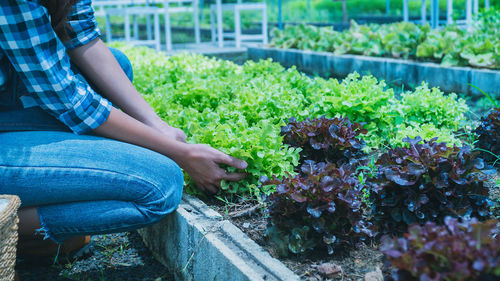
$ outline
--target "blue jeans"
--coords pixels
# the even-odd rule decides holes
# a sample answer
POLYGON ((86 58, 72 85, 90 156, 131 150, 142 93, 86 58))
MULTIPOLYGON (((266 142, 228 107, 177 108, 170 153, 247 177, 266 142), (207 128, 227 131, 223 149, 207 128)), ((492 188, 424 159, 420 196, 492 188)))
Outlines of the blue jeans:
MULTIPOLYGON (((0 87, 0 131, 21 131, 28 130, 65 131, 70 132, 70 130, 61 122, 43 110, 39 107, 23 108, 19 97, 28 94, 27 90, 18 76, 16 72, 12 70, 7 76, 8 84, 0 87)), ((118 50, 113 48, 109 48, 111 52, 115 57, 129 79, 133 81, 133 73, 132 66, 125 54, 118 50)), ((85 78, 76 66, 72 65, 72 69, 74 73, 84 80, 85 78)), ((91 82, 90 84, 95 91, 100 92, 91 82)))
MULTIPOLYGON (((159 220, 176 209, 182 197, 183 175, 178 165, 172 160, 156 152, 130 144, 90 135, 76 135, 70 132, 64 132, 65 128, 55 119, 51 119, 42 111, 28 111, 19 109, 20 115, 10 114, 17 111, 4 108, 0 115, 0 123, 4 126, 0 134, 0 194, 15 194, 21 198, 22 207, 37 206, 43 234, 57 243, 61 243, 66 239, 74 236, 128 231, 146 226, 159 220), (38 113, 43 119, 31 119, 26 117, 36 118, 38 113), (43 130, 46 126, 54 129, 50 131, 43 130), (13 118, 20 116, 25 119, 21 120, 13 118), (21 124, 21 130, 14 125, 21 124), (12 117, 7 119, 5 113, 12 117)), ((124 65, 131 66, 125 56, 113 52, 126 72, 124 65)), ((16 109, 15 105, 9 109, 16 109)))

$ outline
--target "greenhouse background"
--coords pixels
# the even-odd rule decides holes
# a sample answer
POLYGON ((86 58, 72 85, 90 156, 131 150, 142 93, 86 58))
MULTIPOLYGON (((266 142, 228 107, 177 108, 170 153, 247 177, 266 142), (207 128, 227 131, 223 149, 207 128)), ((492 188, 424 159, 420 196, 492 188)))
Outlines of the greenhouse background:
MULTIPOLYGON (((335 1, 331 0, 288 1, 269 0, 264 2, 256 1, 245 1, 241 4, 258 3, 266 4, 269 29, 290 24, 294 25, 304 23, 320 26, 331 26, 337 30, 348 28, 350 19, 362 24, 369 23, 388 23, 406 20, 421 24, 423 15, 427 23, 436 26, 435 20, 439 21, 436 25, 459 24, 464 25, 480 9, 500 6, 499 0, 484 0, 414 1, 376 0, 372 1, 358 0, 335 1), (439 8, 436 13, 435 2, 439 8)), ((108 16, 114 33, 120 38, 124 39, 124 10, 115 8, 130 8, 159 7, 161 12, 164 5, 162 0, 98 0, 93 2, 96 9, 96 14, 102 31, 107 34, 104 10, 112 11, 108 16)), ((194 42, 194 35, 189 32, 189 28, 196 26, 192 10, 185 11, 193 8, 193 1, 169 1, 171 6, 170 26, 177 32, 173 32, 173 43, 180 43, 194 42)), ((216 5, 215 1, 208 1, 198 0, 199 25, 201 30, 202 41, 209 41, 214 39, 209 30, 213 27, 211 22, 217 15, 211 12, 211 6, 216 5)), ((257 33, 262 26, 262 13, 256 10, 242 11, 241 18, 241 27, 252 33, 257 33)), ((223 27, 234 31, 235 13, 225 8, 223 14, 223 27)), ((145 13, 139 10, 136 14, 141 24, 146 24, 145 13)), ((160 26, 164 27, 165 21, 164 17, 159 17, 160 26)), ((231 1, 224 1, 224 4, 236 4, 241 2, 231 1)), ((153 19, 152 12, 148 10, 151 22, 153 19)), ((163 31, 161 32, 162 42, 165 40, 163 31)))
MULTIPOLYGON (((220 158, 211 162, 216 182, 201 186, 189 169, 165 154, 179 170, 178 184, 184 189, 177 209, 156 222, 136 230, 91 236, 91 250, 76 258, 51 259, 49 264, 32 264, 21 257, 11 261, 21 280, 191 280, 373 281, 392 280, 415 281, 494 281, 500 279, 500 0, 108 0, 92 0, 104 50, 111 49, 131 85, 140 101, 164 127, 150 135, 164 134, 165 143, 216 150, 220 158)), ((156 150, 144 145, 144 154, 151 157, 140 163, 153 171, 156 167, 156 150)), ((134 135, 131 143, 140 147, 143 139, 134 135)), ((139 123, 144 128, 158 129, 144 120, 139 123)), ((171 175, 154 175, 155 180, 171 175)), ((127 151, 112 151, 119 156, 127 151)), ((201 155, 196 163, 205 163, 201 155)), ((187 151, 181 157, 192 157, 187 151)))

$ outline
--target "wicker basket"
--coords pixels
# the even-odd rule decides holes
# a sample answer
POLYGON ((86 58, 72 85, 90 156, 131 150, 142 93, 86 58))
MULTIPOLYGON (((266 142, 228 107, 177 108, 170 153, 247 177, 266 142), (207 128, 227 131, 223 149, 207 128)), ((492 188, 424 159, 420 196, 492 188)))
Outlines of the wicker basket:
POLYGON ((18 236, 17 232, 18 228, 17 223, 18 223, 17 210, 20 205, 20 201, 19 197, 12 195, 0 195, 0 281, 14 280, 15 273, 16 251, 18 236))

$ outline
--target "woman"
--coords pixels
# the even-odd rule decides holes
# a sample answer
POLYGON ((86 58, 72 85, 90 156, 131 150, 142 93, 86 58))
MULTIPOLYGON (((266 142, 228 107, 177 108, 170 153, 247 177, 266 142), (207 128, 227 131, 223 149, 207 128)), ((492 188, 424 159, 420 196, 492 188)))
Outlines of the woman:
POLYGON ((135 229, 154 223, 176 208, 182 195, 183 177, 180 167, 187 172, 201 190, 210 193, 217 193, 221 180, 238 181, 244 177, 244 173, 227 173, 217 164, 225 164, 241 169, 246 169, 246 163, 203 144, 187 144, 185 133, 164 123, 131 84, 132 76, 130 63, 122 53, 107 48, 99 38, 99 33, 90 0, 2 0, 0 6, 0 194, 15 194, 21 198, 19 233, 21 253, 44 255, 53 253, 56 244, 64 244, 68 251, 80 247, 85 240, 85 235, 126 231, 135 229))

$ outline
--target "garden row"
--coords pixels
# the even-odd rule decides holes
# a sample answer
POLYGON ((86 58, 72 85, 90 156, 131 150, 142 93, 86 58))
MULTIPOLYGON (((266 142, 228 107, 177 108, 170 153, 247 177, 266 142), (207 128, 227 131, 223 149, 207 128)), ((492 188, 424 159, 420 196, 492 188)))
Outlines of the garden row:
MULTIPOLYGON (((495 220, 481 224, 475 220, 456 221, 453 217, 489 219, 491 204, 485 183, 492 168, 467 144, 476 136, 463 114, 469 110, 464 101, 452 94, 447 96, 437 89, 429 89, 425 84, 396 98, 392 90, 372 77, 353 74, 341 82, 333 79, 311 78, 293 69, 286 69, 272 61, 248 62, 241 67, 230 62, 195 55, 165 56, 148 49, 119 46, 134 61, 135 85, 162 118, 172 125, 183 129, 188 135, 188 141, 205 143, 248 162, 248 178, 237 184, 223 184, 221 192, 227 195, 253 195, 268 205, 269 217, 268 236, 284 256, 290 252, 298 254, 312 249, 331 253, 340 248, 348 248, 356 243, 385 233, 396 235, 407 232, 407 226, 417 223, 426 225, 410 227, 411 233, 400 239, 384 237, 382 249, 393 261, 400 274, 418 275, 425 272, 453 278, 459 266, 465 267, 460 276, 474 278, 484 274, 500 275, 500 243, 493 238, 497 229, 495 220), (438 235, 446 237, 423 246, 422 242, 438 235), (445 243, 453 243, 452 251, 445 243), (446 223, 446 228, 436 225, 446 223)), ((498 154, 500 139, 497 109, 477 130, 481 146, 498 154)), ((187 193, 198 193, 187 176, 186 189, 187 193)))
POLYGON ((373 24, 367 25, 359 25, 352 21, 350 29, 340 32, 335 31, 328 27, 320 28, 308 25, 288 26, 282 31, 277 29, 273 31, 273 39, 269 46, 287 49, 298 49, 325 52, 331 52, 337 55, 350 54, 369 56, 400 58, 436 62, 444 66, 467 66, 496 69, 500 69, 500 31, 498 27, 500 23, 500 10, 491 9, 479 15, 470 29, 463 29, 456 26, 448 26, 442 29, 432 29, 427 25, 418 25, 406 22, 382 25, 373 24))
POLYGON ((293 69, 287 69, 269 60, 256 63, 250 61, 241 66, 228 61, 213 59, 191 54, 169 57, 146 48, 121 47, 134 62, 135 78, 134 84, 162 118, 172 125, 186 131, 189 142, 206 143, 225 152, 249 162, 247 181, 240 184, 222 185, 228 193, 269 193, 259 188, 259 177, 280 177, 292 172, 299 162, 299 150, 282 143, 280 128, 290 116, 302 120, 309 118, 345 116, 356 122, 363 122, 368 132, 363 138, 368 149, 401 144, 403 138, 420 136, 425 139, 436 137, 451 144, 461 144, 462 140, 455 136, 454 131, 465 129, 468 124, 464 115, 469 109, 465 102, 454 94, 446 96, 438 89, 429 89, 424 83, 414 91, 403 93, 400 99, 396 98, 392 89, 387 89, 384 82, 368 76, 360 78, 358 74, 353 74, 341 82, 333 79, 311 78, 293 69))
POLYGON ((496 70, 465 67, 445 67, 435 63, 421 62, 388 58, 372 57, 357 55, 339 55, 323 52, 313 52, 306 50, 288 50, 275 48, 257 47, 250 47, 247 52, 248 58, 256 61, 269 58, 285 67, 295 67, 299 70, 309 74, 325 77, 343 78, 353 72, 357 72, 363 75, 372 75, 378 79, 387 81, 391 85, 404 85, 410 88, 414 88, 424 82, 433 87, 439 87, 442 91, 459 93, 473 97, 484 97, 481 90, 497 97, 500 96, 500 87, 496 81, 500 81, 500 71, 496 70))

